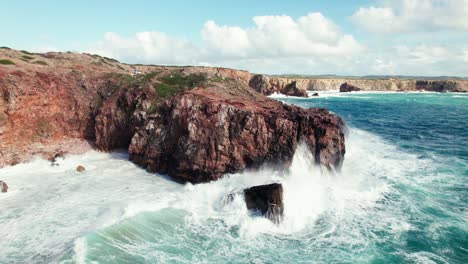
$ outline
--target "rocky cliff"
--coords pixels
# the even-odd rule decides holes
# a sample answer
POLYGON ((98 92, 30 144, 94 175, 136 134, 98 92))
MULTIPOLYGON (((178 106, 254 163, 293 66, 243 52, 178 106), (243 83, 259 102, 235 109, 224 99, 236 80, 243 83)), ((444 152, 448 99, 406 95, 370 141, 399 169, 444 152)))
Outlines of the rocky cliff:
MULTIPOLYGON (((329 78, 324 79, 316 78, 294 78, 272 77, 263 76, 263 80, 265 83, 253 85, 250 85, 254 87, 264 87, 263 90, 268 91, 267 94, 276 92, 281 93, 286 87, 292 83, 296 83, 296 85, 300 90, 307 91, 320 91, 339 90, 340 86, 345 83, 359 88, 363 91, 422 91, 445 92, 468 92, 468 81, 464 80, 417 80, 395 79, 349 79, 337 78, 333 79, 329 78)), ((257 81, 261 78, 257 77, 257 81)))
MULTIPOLYGON (((168 174, 182 181, 201 182, 218 179, 223 173, 231 173, 269 163, 284 167, 290 163, 298 144, 303 141, 313 153, 316 162, 328 167, 340 167, 345 152, 343 120, 323 109, 303 109, 282 104, 255 91, 248 86, 252 76, 247 72, 221 68, 147 66, 122 64, 115 60, 91 54, 59 53, 36 54, 0 48, 0 166, 26 161, 36 154, 50 159, 57 153, 80 153, 92 147, 107 151, 119 148, 128 148, 131 160, 148 170, 168 174)), ((298 90, 294 85, 290 90, 298 90)))

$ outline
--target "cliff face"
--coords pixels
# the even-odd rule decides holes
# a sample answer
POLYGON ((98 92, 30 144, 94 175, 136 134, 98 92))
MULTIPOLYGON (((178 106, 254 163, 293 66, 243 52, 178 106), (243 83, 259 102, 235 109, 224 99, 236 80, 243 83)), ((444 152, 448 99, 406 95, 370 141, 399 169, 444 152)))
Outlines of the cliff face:
POLYGON ((134 135, 129 148, 130 159, 148 170, 168 174, 183 181, 204 182, 217 179, 225 173, 232 173, 248 168, 258 167, 263 164, 288 165, 291 161, 299 142, 304 142, 315 156, 316 163, 339 168, 345 152, 344 139, 344 123, 340 118, 323 109, 313 109, 307 110, 282 104, 253 92, 245 87, 239 87, 236 82, 210 85, 206 88, 198 88, 178 95, 165 102, 157 113, 148 117, 148 123, 134 135))
POLYGON ((0 48, 0 58, 12 62, 0 65, 0 166, 26 161, 36 154, 49 158, 60 152, 78 153, 94 147, 107 151, 119 148, 128 148, 131 160, 149 170, 168 174, 183 181, 200 182, 218 179, 223 173, 232 173, 248 168, 254 168, 266 163, 289 165, 299 142, 304 142, 315 156, 315 161, 328 167, 340 167, 345 151, 343 130, 345 126, 340 118, 323 109, 304 109, 285 105, 256 92, 248 86, 251 76, 248 72, 220 68, 188 67, 140 66, 123 64, 111 59, 95 55, 64 53, 33 54, 0 48))
POLYGON ((443 80, 424 81, 414 80, 388 79, 375 80, 373 79, 343 79, 339 78, 335 79, 302 79, 274 77, 269 77, 269 85, 271 90, 277 91, 281 91, 289 84, 295 82, 300 89, 310 91, 320 91, 339 90, 340 86, 345 83, 358 87, 363 91, 423 91, 446 92, 468 92, 468 81, 460 80, 447 81, 443 80))

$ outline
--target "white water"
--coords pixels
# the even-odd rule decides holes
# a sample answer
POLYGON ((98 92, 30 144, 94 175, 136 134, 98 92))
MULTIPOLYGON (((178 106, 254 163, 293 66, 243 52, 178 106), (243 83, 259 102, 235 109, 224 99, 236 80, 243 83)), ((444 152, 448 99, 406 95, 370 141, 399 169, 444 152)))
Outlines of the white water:
MULTIPOLYGON (((126 160, 127 156, 123 153, 108 154, 93 152, 83 155, 67 157, 58 167, 52 167, 48 161, 40 160, 0 170, 0 178, 9 184, 9 193, 0 195, 0 262, 53 262, 68 252, 73 253, 75 262, 84 263, 88 251, 85 235, 136 216, 142 212, 157 211, 164 208, 176 208, 188 212, 189 223, 194 226, 203 226, 208 219, 217 219, 229 226, 239 227, 240 240, 247 242, 262 233, 287 235, 311 232, 320 219, 326 216, 328 220, 327 228, 315 236, 315 243, 327 242, 329 246, 344 244, 365 247, 369 240, 363 229, 384 230, 397 236, 411 227, 398 205, 382 206, 386 196, 396 192, 392 185, 393 181, 406 181, 400 176, 430 165, 414 161, 418 158, 402 152, 373 135, 357 129, 351 129, 347 144, 346 160, 340 173, 332 174, 311 163, 312 158, 304 147, 300 147, 289 170, 284 172, 275 172, 266 167, 260 170, 230 175, 216 182, 197 185, 179 185, 161 176, 147 173, 126 160), (261 217, 252 216, 247 210, 242 196, 238 195, 232 203, 226 205, 222 201, 225 196, 248 187, 272 182, 282 182, 284 187, 285 218, 282 224, 276 225, 261 217), (78 164, 86 167, 86 173, 79 173, 74 170, 78 164), (338 230, 340 235, 331 237, 327 235, 338 230)), ((214 236, 223 236, 223 231, 213 230, 214 236)))

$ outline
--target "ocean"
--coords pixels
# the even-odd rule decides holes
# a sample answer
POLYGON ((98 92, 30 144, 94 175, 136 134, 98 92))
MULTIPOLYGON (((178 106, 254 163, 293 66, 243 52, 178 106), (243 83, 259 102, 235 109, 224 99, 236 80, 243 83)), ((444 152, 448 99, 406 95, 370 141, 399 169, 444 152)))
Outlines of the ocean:
POLYGON ((327 93, 308 99, 278 97, 281 101, 306 108, 323 107, 343 117, 348 125, 345 160, 340 171, 332 173, 312 163, 311 155, 303 145, 299 147, 290 168, 286 171, 275 171, 268 167, 226 176, 219 181, 196 185, 175 183, 165 176, 148 173, 128 161, 126 152, 102 153, 93 151, 82 155, 70 156, 59 162, 61 166, 50 166, 50 162, 38 159, 29 163, 0 169, 0 180, 7 182, 10 188, 8 193, 0 194, 0 263, 468 263, 468 94, 436 93, 327 93), (284 221, 279 226, 246 210, 242 195, 236 195, 232 203, 223 202, 226 195, 250 186, 272 182, 283 182, 285 211, 284 221), (77 165, 83 165, 87 169, 83 174, 75 171, 77 165))

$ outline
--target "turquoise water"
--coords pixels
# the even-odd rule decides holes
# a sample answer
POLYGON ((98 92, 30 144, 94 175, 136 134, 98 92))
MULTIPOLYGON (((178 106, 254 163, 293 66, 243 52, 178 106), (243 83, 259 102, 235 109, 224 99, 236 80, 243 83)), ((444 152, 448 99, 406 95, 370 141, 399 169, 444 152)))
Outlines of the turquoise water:
POLYGON ((273 171, 269 168, 230 175, 219 181, 200 185, 179 185, 164 177, 147 173, 127 161, 126 153, 108 154, 93 152, 64 159, 59 167, 51 167, 48 162, 41 160, 0 170, 0 178, 9 183, 11 192, 0 195, 0 263, 468 263, 468 95, 424 93, 413 94, 373 93, 329 94, 316 98, 307 99, 281 98, 284 102, 305 107, 324 107, 344 117, 349 127, 346 158, 341 171, 333 175, 310 162, 311 156, 304 147, 300 146, 289 171, 273 171), (251 185, 282 181, 284 187, 285 221, 278 226, 247 211, 239 194, 230 205, 223 203, 223 197, 251 185), (88 168, 82 175, 73 170, 78 163, 88 168))

